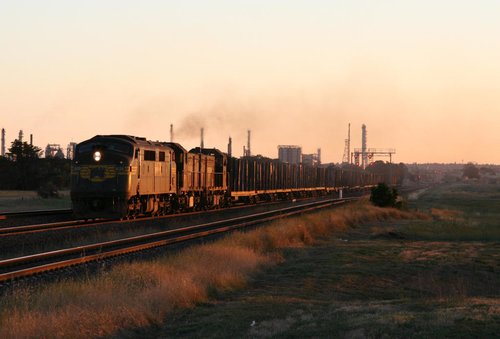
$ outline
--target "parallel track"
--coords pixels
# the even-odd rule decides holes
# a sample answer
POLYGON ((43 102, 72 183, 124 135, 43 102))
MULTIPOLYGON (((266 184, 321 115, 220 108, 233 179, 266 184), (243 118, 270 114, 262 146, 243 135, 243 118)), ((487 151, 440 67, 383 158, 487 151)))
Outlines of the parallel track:
POLYGON ((316 210, 334 205, 339 205, 355 199, 332 199, 284 208, 278 210, 239 217, 166 231, 89 245, 59 250, 0 261, 0 282, 21 278, 49 271, 65 268, 72 266, 154 248, 179 243, 258 224, 285 217, 316 210))
POLYGON ((90 221, 78 220, 74 220, 72 221, 68 221, 52 223, 41 224, 21 226, 8 227, 0 228, 0 237, 25 234, 35 233, 48 231, 70 229, 75 228, 79 228, 96 224, 103 223, 103 220, 94 220, 90 221))
POLYGON ((72 209, 56 209, 54 210, 38 210, 32 211, 10 212, 0 212, 0 220, 8 219, 12 218, 29 217, 43 216, 58 215, 64 215, 71 214, 73 213, 72 209))
MULTIPOLYGON (((51 231, 57 231, 82 228, 88 226, 96 226, 101 224, 105 224, 118 222, 125 223, 130 223, 138 221, 142 221, 155 220, 159 219, 193 215, 203 213, 221 211, 219 210, 211 210, 207 211, 186 212, 179 214, 171 214, 160 216, 144 216, 134 219, 119 220, 117 219, 107 219, 83 220, 74 220, 50 223, 5 227, 0 227, 0 238, 15 235, 30 234, 51 231)), ((243 208, 247 208, 254 205, 245 205, 241 206, 235 206, 225 210, 243 208)), ((29 217, 31 212, 22 212, 20 215, 29 217)), ((48 213, 52 211, 38 211, 42 213, 48 213)), ((62 212, 72 211, 70 210, 58 210, 62 212)), ((16 213, 11 213, 11 215, 19 215, 16 213)), ((41 214, 32 214, 35 216, 39 216, 41 214)), ((269 204, 273 204, 277 202, 266 203, 269 204)))

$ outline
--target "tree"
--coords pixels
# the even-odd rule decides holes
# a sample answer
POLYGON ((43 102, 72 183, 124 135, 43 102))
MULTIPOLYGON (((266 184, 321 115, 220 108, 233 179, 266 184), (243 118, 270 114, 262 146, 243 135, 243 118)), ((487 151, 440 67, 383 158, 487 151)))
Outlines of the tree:
POLYGON ((466 163, 468 164, 464 165, 463 172, 463 176, 464 178, 473 179, 480 179, 479 170, 474 164, 470 163, 466 163))
POLYGON ((70 169, 70 165, 71 161, 67 159, 49 158, 44 159, 39 157, 41 152, 40 148, 18 140, 15 140, 10 148, 7 157, 0 157, 0 189, 32 190, 36 190, 42 187, 52 187, 58 189, 69 187, 70 169))
POLYGON ((17 183, 19 179, 19 175, 17 169, 16 163, 9 159, 5 157, 0 157, 0 190, 9 190, 17 188, 17 183))
POLYGON ((381 207, 392 207, 396 206, 396 201, 398 196, 397 189, 388 187, 385 183, 379 183, 376 187, 372 188, 371 192, 370 201, 375 205, 381 207))
POLYGON ((12 142, 12 146, 8 149, 9 151, 9 155, 14 161, 18 161, 22 159, 30 159, 39 158, 41 149, 35 146, 31 145, 26 142, 22 142, 16 139, 12 142))
POLYGON ((366 169, 368 172, 382 176, 384 182, 390 184, 401 185, 404 179, 408 174, 408 169, 406 165, 402 163, 396 164, 385 162, 379 160, 369 165, 366 169))

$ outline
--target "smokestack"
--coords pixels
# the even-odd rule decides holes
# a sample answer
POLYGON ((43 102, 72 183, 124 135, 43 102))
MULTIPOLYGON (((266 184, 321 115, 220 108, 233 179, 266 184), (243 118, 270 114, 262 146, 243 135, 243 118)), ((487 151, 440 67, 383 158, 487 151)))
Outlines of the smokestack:
POLYGON ((4 128, 2 128, 1 135, 1 156, 4 157, 5 155, 5 133, 6 133, 4 128))
POLYGON ((170 124, 170 142, 173 142, 174 137, 173 124, 170 124))
POLYGON ((30 144, 32 147, 33 143, 33 134, 30 134, 30 144))
POLYGON ((246 156, 247 154, 247 152, 245 146, 243 146, 243 156, 246 156))
POLYGON ((350 122, 348 125, 348 140, 347 144, 348 150, 347 158, 347 162, 349 163, 351 162, 350 158, 351 160, 350 142, 351 138, 350 140, 350 122))
POLYGON ((248 129, 247 145, 247 156, 251 156, 251 131, 249 130, 248 129))
POLYGON ((23 131, 21 130, 20 129, 19 134, 18 140, 22 143, 23 141, 23 131))
POLYGON ((342 160, 343 163, 349 164, 353 161, 351 161, 350 141, 350 122, 348 125, 348 136, 346 140, 345 138, 345 143, 344 152, 342 160))
POLYGON ((367 164, 367 137, 366 126, 364 123, 362 126, 362 168, 365 169, 367 164))
POLYGON ((201 128, 201 149, 205 148, 204 147, 204 128, 201 128))
POLYGON ((233 138, 229 137, 228 146, 228 156, 231 157, 232 155, 232 139, 233 138))
POLYGON ((321 163, 321 148, 318 148, 317 151, 317 164, 320 165, 321 163))

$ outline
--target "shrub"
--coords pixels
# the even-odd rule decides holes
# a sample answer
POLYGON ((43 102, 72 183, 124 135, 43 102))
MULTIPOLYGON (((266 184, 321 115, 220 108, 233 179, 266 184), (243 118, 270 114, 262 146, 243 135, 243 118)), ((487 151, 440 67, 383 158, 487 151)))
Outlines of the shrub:
POLYGON ((381 207, 392 207, 396 206, 396 201, 398 196, 397 189, 388 187, 385 183, 379 183, 376 187, 372 188, 371 192, 370 201, 375 205, 381 207))

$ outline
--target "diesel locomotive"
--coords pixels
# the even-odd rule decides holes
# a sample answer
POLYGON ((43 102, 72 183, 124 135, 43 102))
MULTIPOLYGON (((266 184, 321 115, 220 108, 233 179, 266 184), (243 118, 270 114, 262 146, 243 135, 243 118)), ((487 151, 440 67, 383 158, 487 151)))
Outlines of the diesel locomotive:
POLYGON ((75 215, 84 218, 126 218, 141 215, 159 215, 192 210, 222 208, 237 202, 254 203, 259 201, 321 195, 327 194, 345 188, 363 187, 374 185, 381 180, 378 176, 362 171, 346 171, 334 166, 311 166, 283 163, 275 159, 247 156, 240 158, 234 158, 214 148, 194 148, 188 151, 178 143, 150 141, 145 138, 125 135, 98 135, 77 145, 71 171, 71 199, 75 215))

